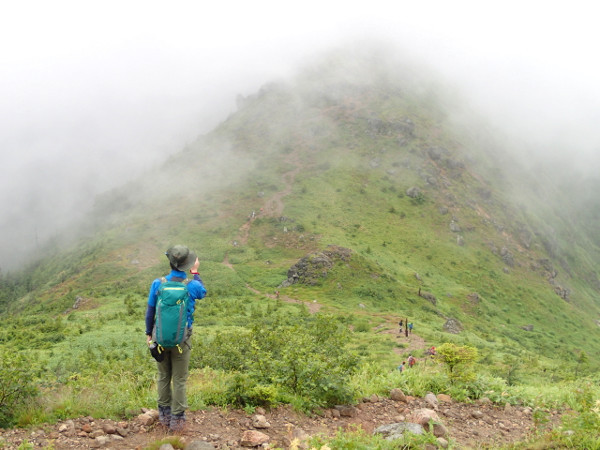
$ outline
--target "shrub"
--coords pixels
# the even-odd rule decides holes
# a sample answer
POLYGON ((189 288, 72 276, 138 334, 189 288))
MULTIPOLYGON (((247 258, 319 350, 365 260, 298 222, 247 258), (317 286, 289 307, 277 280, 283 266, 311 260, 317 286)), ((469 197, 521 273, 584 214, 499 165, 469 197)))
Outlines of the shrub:
POLYGON ((21 352, 11 351, 0 349, 0 427, 5 427, 13 424, 16 416, 16 411, 21 408, 30 400, 37 396, 38 392, 35 382, 35 373, 37 369, 33 363, 36 359, 32 357, 28 357, 21 352))
POLYGON ((469 346, 460 346, 450 343, 445 343, 437 348, 437 358, 443 362, 446 366, 450 379, 454 380, 467 381, 472 380, 475 376, 472 368, 473 364, 477 358, 478 354, 477 348, 469 346))
POLYGON ((351 400, 353 395, 348 383, 350 375, 355 371, 358 363, 357 357, 346 348, 350 338, 348 329, 332 317, 318 314, 314 316, 297 316, 289 323, 282 319, 265 319, 257 321, 250 331, 242 330, 217 335, 214 339, 200 343, 199 357, 195 364, 211 367, 215 369, 244 373, 244 377, 237 377, 230 386, 229 395, 240 406, 269 403, 273 404, 291 396, 302 398, 307 409, 320 406, 329 406, 351 400))

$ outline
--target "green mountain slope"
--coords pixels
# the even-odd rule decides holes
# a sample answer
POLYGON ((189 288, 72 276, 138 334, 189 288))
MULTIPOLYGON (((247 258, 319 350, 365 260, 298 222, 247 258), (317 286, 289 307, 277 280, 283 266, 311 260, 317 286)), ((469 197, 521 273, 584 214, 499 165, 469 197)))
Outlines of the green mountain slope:
POLYGON ((423 339, 432 344, 451 342, 478 347, 486 365, 499 371, 508 356, 524 358, 532 375, 563 360, 575 365, 582 351, 591 356, 590 363, 597 367, 600 347, 597 260, 599 246, 586 221, 579 227, 570 217, 569 196, 540 175, 527 175, 479 121, 453 120, 459 111, 439 87, 402 65, 375 55, 349 62, 331 54, 292 80, 267 85, 253 96, 239 100, 239 109, 221 124, 144 177, 97 199, 93 216, 76 231, 79 238, 56 242, 51 254, 22 273, 3 275, 0 302, 1 319, 0 346, 40 350, 58 375, 69 376, 94 344, 122 346, 129 355, 145 350, 130 345, 143 339, 143 319, 147 290, 152 280, 167 270, 163 251, 173 243, 184 243, 197 250, 209 296, 205 306, 199 307, 197 322, 208 329, 241 326, 254 314, 267 314, 259 308, 294 308, 293 304, 278 306, 273 294, 318 306, 365 330, 356 348, 371 359, 394 365, 393 341, 371 330, 408 316, 423 339), (291 267, 307 254, 328 249, 331 245, 351 250, 349 260, 336 260, 309 283, 283 284, 291 267), (463 327, 458 335, 447 331, 444 326, 452 318, 463 327), (550 196, 559 203, 548 205, 550 196))

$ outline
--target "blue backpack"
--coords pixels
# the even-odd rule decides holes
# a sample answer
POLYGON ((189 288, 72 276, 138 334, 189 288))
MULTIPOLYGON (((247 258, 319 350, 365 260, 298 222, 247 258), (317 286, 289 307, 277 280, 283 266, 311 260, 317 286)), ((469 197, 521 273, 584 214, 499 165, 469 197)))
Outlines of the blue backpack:
POLYGON ((162 277, 161 284, 158 289, 158 298, 156 308, 155 324, 153 330, 153 338, 159 345, 166 348, 177 347, 183 342, 186 336, 187 322, 187 313, 189 302, 188 286, 189 280, 185 279, 181 281, 169 281, 162 277))

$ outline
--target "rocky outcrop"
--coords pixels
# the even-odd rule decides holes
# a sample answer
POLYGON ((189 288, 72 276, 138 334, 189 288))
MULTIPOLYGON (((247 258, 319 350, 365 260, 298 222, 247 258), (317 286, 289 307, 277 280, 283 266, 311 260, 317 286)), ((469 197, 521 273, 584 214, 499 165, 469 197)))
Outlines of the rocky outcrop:
POLYGON ((446 322, 444 323, 443 327, 444 331, 449 333, 456 334, 460 334, 463 328, 461 322, 456 319, 452 318, 448 318, 446 322))
POLYGON ((373 134, 388 136, 401 135, 404 137, 412 137, 415 126, 411 119, 407 118, 399 121, 387 121, 375 118, 369 118, 367 121, 369 132, 373 134))
POLYGON ((434 305, 438 304, 437 303, 437 298, 433 294, 429 292, 423 291, 420 289, 419 288, 418 295, 423 298, 424 298, 430 302, 434 305))
POLYGON ((287 287, 297 283, 308 285, 314 285, 320 282, 323 278, 327 277, 329 270, 332 269, 336 262, 341 261, 350 261, 352 251, 346 248, 330 245, 325 250, 312 253, 302 258, 287 271, 287 278, 279 287, 287 287))
POLYGON ((421 190, 417 187, 414 186, 409 188, 406 191, 406 195, 411 198, 418 198, 421 194, 421 190))

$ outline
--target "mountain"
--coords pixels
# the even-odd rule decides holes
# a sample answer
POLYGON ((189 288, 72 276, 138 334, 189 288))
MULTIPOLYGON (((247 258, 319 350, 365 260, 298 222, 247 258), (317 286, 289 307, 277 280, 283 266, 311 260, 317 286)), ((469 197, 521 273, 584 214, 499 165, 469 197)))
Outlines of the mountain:
MULTIPOLYGON (((568 185, 554 166, 532 172, 519 162, 512 144, 432 77, 385 52, 352 51, 330 53, 303 69, 295 78, 268 83, 252 96, 238 98, 238 109, 213 130, 140 178, 95 199, 94 213, 47 249, 46 255, 25 271, 3 275, 0 302, 3 323, 14 324, 0 331, 0 344, 51 351, 55 356, 61 348, 87 348, 86 336, 111 333, 112 339, 131 338, 142 332, 145 299, 151 281, 167 270, 164 252, 171 244, 184 243, 199 252, 202 274, 212 302, 282 297, 317 304, 367 330, 406 317, 429 343, 453 342, 476 346, 484 356, 483 363, 500 371, 508 357, 528 360, 527 372, 536 373, 568 363, 574 366, 583 353, 591 356, 590 363, 596 368, 599 353, 600 283, 596 268, 599 254, 596 198, 584 195, 592 181, 568 185), (110 322, 127 308, 126 329, 111 328, 110 322)), ((377 358, 391 362, 398 356, 383 350, 377 358)), ((208 327, 216 324, 208 319, 200 319, 208 327)))

